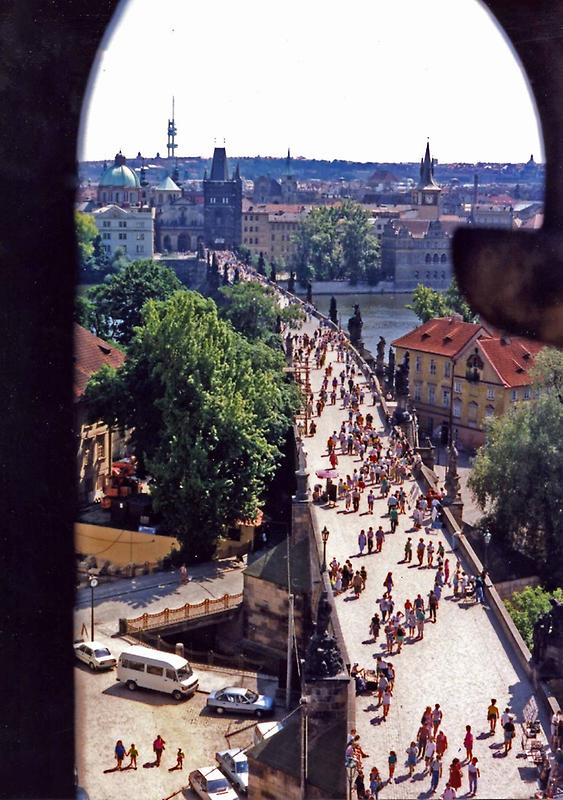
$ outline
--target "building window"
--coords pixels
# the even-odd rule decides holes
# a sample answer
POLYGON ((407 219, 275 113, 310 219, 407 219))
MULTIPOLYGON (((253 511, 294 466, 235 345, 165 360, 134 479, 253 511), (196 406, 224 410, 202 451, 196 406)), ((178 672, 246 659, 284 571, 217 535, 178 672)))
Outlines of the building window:
POLYGON ((468 406, 468 422, 475 424, 477 420, 478 409, 478 405, 475 401, 471 401, 468 406))
POLYGON ((428 388, 428 400, 429 404, 434 404, 435 402, 435 385, 429 383, 428 388))
POLYGON ((103 225, 104 228, 108 228, 111 227, 111 222, 109 221, 103 221, 102 225, 103 225))
POLYGON ((454 383, 454 392, 458 394, 459 394, 462 392, 462 388, 461 383, 462 382, 456 381, 454 383))
POLYGON ((442 254, 440 258, 440 262, 442 263, 446 263, 447 262, 447 258, 446 254, 442 254))
POLYGON ((446 377, 446 378, 451 376, 451 362, 447 361, 446 361, 444 365, 444 377, 446 377))
POLYGON ((212 197, 211 199, 210 197, 209 203, 211 204, 215 204, 216 202, 216 198, 212 197))
POLYGON ((120 228, 126 228, 127 226, 127 222, 125 221, 119 221, 118 225, 119 225, 120 228))
POLYGON ((432 375, 436 375, 436 363, 435 359, 431 359, 430 362, 430 374, 432 375))
POLYGON ((448 408, 449 408, 451 399, 451 394, 449 389, 442 389, 442 406, 448 408))
POLYGON ((439 264, 439 258, 438 254, 435 253, 433 257, 433 263, 437 264, 438 262, 439 264))
POLYGON ((494 400, 495 398, 495 391, 494 387, 487 387, 487 400, 494 400))
POLYGON ((229 198, 227 197, 223 197, 222 199, 222 203, 224 204, 228 204, 229 202, 229 198))
POLYGON ((103 240, 107 240, 111 239, 111 234, 108 232, 103 232, 102 236, 103 240))
POLYGON ((414 388, 414 397, 415 401, 420 401, 422 400, 422 396, 421 389, 422 386, 420 382, 416 382, 414 388))
POLYGON ((145 236, 144 233, 138 233, 137 236, 137 240, 144 240, 145 236))
POLYGON ((432 259, 431 255, 428 252, 425 257, 425 261, 427 264, 431 263, 432 259))
POLYGON ((104 248, 105 252, 109 254, 110 252, 111 254, 111 246, 109 245, 105 245, 104 248))
POLYGON ((418 354, 416 357, 415 364, 415 370, 418 374, 419 373, 421 372, 422 362, 421 358, 418 354))
POLYGON ((127 238, 127 233, 119 233, 119 239, 122 240, 126 240, 127 238))
POLYGON ((144 253, 144 245, 137 245, 136 250, 137 253, 144 253))
POLYGON ((105 455, 105 437, 101 436, 96 438, 96 460, 100 461, 104 459, 105 455))
POLYGON ((485 409, 485 416, 486 418, 490 418, 494 416, 494 407, 491 405, 487 405, 485 409))
POLYGON ((461 416, 462 402, 459 398, 456 398, 453 403, 453 416, 456 418, 460 418, 461 416))
POLYGON ((518 394, 516 389, 512 389, 514 390, 511 390, 511 401, 517 401, 518 397, 518 394))
POLYGON ((529 387, 525 387, 523 391, 523 399, 525 400, 529 400, 530 398, 530 389, 529 387))

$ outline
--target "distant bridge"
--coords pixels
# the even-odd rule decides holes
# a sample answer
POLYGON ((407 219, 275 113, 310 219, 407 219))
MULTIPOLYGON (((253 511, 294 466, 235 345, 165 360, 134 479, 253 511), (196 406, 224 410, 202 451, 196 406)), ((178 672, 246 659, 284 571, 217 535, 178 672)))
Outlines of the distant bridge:
POLYGON ((159 612, 151 613, 145 613, 138 617, 131 619, 119 619, 119 635, 134 635, 148 631, 165 631, 183 630, 187 628, 202 627, 210 622, 221 621, 228 616, 234 616, 242 604, 243 592, 234 595, 226 594, 222 597, 214 599, 205 599, 198 603, 187 603, 179 608, 165 609, 159 612))

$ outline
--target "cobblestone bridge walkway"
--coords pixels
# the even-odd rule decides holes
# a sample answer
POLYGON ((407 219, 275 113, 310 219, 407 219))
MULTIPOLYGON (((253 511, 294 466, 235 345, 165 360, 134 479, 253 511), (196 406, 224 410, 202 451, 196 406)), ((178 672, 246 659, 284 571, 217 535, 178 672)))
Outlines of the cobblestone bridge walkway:
MULTIPOLYGON (((442 726, 449 743, 443 762, 443 774, 435 796, 442 796, 453 757, 465 758, 463 743, 466 725, 471 725, 475 738, 474 751, 481 772, 477 798, 531 798, 536 790, 535 768, 523 758, 519 758, 520 736, 518 725, 513 750, 504 758, 500 724, 494 737, 488 735, 487 708, 491 698, 496 698, 501 714, 508 705, 521 721, 523 708, 534 690, 518 665, 505 637, 489 609, 469 601, 453 600, 453 591, 445 586, 435 624, 426 621, 423 641, 413 642, 408 636, 400 654, 388 657, 397 671, 389 717, 385 723, 372 695, 358 696, 356 709, 357 727, 365 753, 364 766, 365 775, 376 764, 384 780, 388 775, 387 761, 390 749, 397 752, 396 783, 388 783, 380 794, 380 798, 431 798, 429 774, 423 774, 424 762, 419 761, 411 781, 405 763, 407 746, 415 739, 425 707, 439 703, 443 712, 442 726)), ((327 550, 327 563, 335 556, 341 564, 349 557, 356 571, 363 565, 367 571, 366 589, 356 601, 350 590, 336 597, 336 606, 351 661, 365 668, 374 668, 376 655, 385 655, 385 636, 382 629, 376 644, 368 632, 370 620, 384 591, 383 582, 388 571, 393 571, 395 611, 404 611, 404 602, 420 593, 426 602, 434 582, 435 568, 418 568, 415 551, 411 565, 403 562, 405 541, 410 534, 416 546, 420 533, 407 531, 414 525, 409 513, 400 516, 398 530, 391 535, 386 503, 377 487, 374 514, 367 514, 368 487, 362 496, 358 513, 346 512, 342 501, 334 508, 315 505, 313 511, 321 528, 326 525, 330 532, 327 550), (386 534, 382 553, 358 556, 359 529, 382 524, 386 534)), ((348 414, 339 399, 336 405, 327 404, 320 418, 315 416, 317 434, 304 440, 311 486, 318 481, 314 471, 330 467, 326 443, 329 435, 338 430, 348 414)), ((449 540, 441 530, 424 535, 424 541, 443 542, 453 572, 457 561, 449 540)), ((341 454, 338 446, 338 472, 344 478, 360 465, 355 456, 341 454)), ((382 434, 385 428, 378 408, 371 406, 371 395, 366 391, 366 404, 360 408, 364 414, 371 411, 382 434)), ((325 370, 311 369, 311 386, 317 398, 325 370)), ((457 798, 469 795, 467 768, 464 764, 462 787, 457 790, 457 798)), ((344 368, 331 351, 326 363, 334 363, 333 376, 344 368)), ((310 335, 318 323, 314 320, 303 327, 310 335)), ((412 480, 404 486, 408 495, 412 480)))

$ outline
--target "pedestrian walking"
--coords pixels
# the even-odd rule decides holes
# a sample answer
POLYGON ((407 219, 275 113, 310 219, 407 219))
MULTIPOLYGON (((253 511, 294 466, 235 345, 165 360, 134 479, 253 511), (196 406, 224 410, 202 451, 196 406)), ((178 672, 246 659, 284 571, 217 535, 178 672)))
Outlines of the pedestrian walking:
POLYGON ((430 766, 430 774, 431 778, 430 791, 433 795, 437 790, 439 781, 442 776, 442 762, 441 758, 438 754, 430 766))
POLYGON ((122 740, 117 740, 114 750, 114 754, 116 761, 117 765, 117 769, 121 771, 122 769, 122 765, 126 752, 122 740))
POLYGON ((425 549, 425 544, 423 538, 420 538, 417 546, 417 550, 418 566, 421 567, 423 561, 425 549))
POLYGON ((406 762, 409 772, 409 776, 412 778, 417 762, 417 746, 414 740, 406 750, 407 756, 407 762, 406 762))
POLYGON ((406 613, 406 625, 408 629, 409 636, 412 638, 415 634, 416 626, 416 619, 414 610, 411 607, 406 613))
POLYGON ((183 763, 185 755, 181 749, 182 748, 178 748, 177 753, 177 758, 176 763, 173 767, 169 768, 169 771, 182 770, 183 768, 183 763))
POLYGON ((384 542, 385 536, 384 532, 381 525, 380 525, 377 530, 375 534, 376 544, 376 553, 382 552, 382 547, 384 542))
POLYGON ((509 715, 508 721, 503 725, 504 731, 504 753, 506 756, 512 748, 512 743, 515 736, 515 726, 513 720, 513 716, 509 715))
POLYGON ((359 489, 356 485, 352 493, 352 497, 353 511, 358 513, 360 502, 361 494, 359 489))
POLYGON ((363 556, 363 552, 367 544, 367 538, 364 529, 362 529, 359 534, 358 538, 358 542, 359 552, 360 556, 363 556))
POLYGON ((436 736, 440 725, 442 721, 443 717, 443 713, 440 707, 440 704, 436 704, 432 712, 432 717, 433 735, 436 736))
POLYGON ((187 568, 185 564, 182 564, 179 570, 180 580, 181 584, 186 584, 188 581, 188 572, 187 568))
POLYGON ((130 761, 127 768, 132 768, 137 771, 137 759, 139 754, 136 748, 134 743, 132 743, 129 749, 125 755, 130 758, 130 761))
POLYGON ((489 706, 487 710, 487 720, 489 721, 490 729, 490 734, 493 735, 495 734, 497 721, 499 717, 500 713, 498 708, 496 704, 498 700, 492 698, 489 706))
POLYGON ((367 571, 364 565, 360 568, 360 574, 362 581, 362 591, 365 590, 366 586, 367 578, 367 571))
POLYGON ((398 646, 398 653, 400 653, 406 637, 406 633, 405 629, 401 623, 399 623, 396 630, 396 639, 398 646))
POLYGON ((479 760, 474 756, 468 766, 469 796, 475 796, 477 791, 478 783, 478 779, 480 776, 480 771, 477 765, 479 760))
POLYGON ((436 621, 436 613, 438 605, 438 601, 434 590, 431 590, 429 594, 429 618, 434 624, 436 621))
POLYGON ((354 783, 358 800, 364 800, 366 796, 365 783, 364 778, 363 771, 361 767, 359 767, 357 773, 354 783))
POLYGON ((160 766, 162 755, 165 749, 165 742, 159 733, 153 743, 153 750, 155 754, 156 758, 155 765, 160 766))
POLYGON ((425 772, 429 770, 432 762, 433 762, 436 749, 435 741, 433 736, 429 736, 424 752, 425 766, 425 772))
POLYGON ((426 746, 429 736, 429 730, 427 726, 422 723, 417 733, 417 758, 422 758, 424 754, 426 746))
POLYGON ((352 583, 355 599, 359 599, 360 594, 362 589, 362 579, 359 571, 356 571, 352 579, 352 583))
POLYGON ((369 632, 372 637, 374 643, 377 641, 379 635, 381 622, 378 614, 374 613, 371 620, 370 625, 369 632))
POLYGON ((395 770, 397 762, 397 756, 395 751, 391 750, 389 754, 388 761, 389 774, 388 783, 395 782, 394 775, 395 770))
POLYGON ((448 781, 444 791, 442 794, 442 800, 456 800, 457 794, 455 790, 448 781))
POLYGON ((425 611, 421 608, 417 608, 415 612, 416 623, 417 629, 417 640, 422 640, 424 637, 425 611))
POLYGON ((551 720, 550 726, 551 742, 551 746, 552 752, 556 752, 560 745, 559 738, 559 723, 561 719, 561 714, 559 710, 552 715, 551 720))
POLYGON ((383 694, 382 700, 383 712, 383 722, 385 722, 389 714, 391 702, 392 692, 389 687, 383 694))
POLYGON ((392 572, 388 572, 385 579, 384 580, 383 585, 386 589, 388 594, 391 594, 393 587, 394 584, 393 579, 392 572))
POLYGON ((371 525, 367 532, 367 538, 368 554, 371 554, 373 551, 375 535, 374 534, 373 527, 372 529, 371 525))
POLYGON ((450 584, 450 572, 449 559, 445 559, 444 566, 444 579, 445 583, 449 588, 450 584))
POLYGON ((448 747, 448 741, 446 735, 443 730, 440 730, 436 738, 436 754, 442 758, 443 758, 448 747))
POLYGON ((381 776, 378 769, 374 766, 370 771, 369 780, 369 784, 372 800, 378 800, 380 790, 384 784, 381 779, 381 776))
POLYGON ((377 706, 380 706, 382 703, 384 694, 387 690, 389 686, 389 682, 387 676, 384 672, 381 672, 379 676, 378 683, 378 701, 377 706))
POLYGON ((466 724, 466 732, 463 743, 466 751, 466 761, 470 762, 473 757, 473 753, 472 753, 474 737, 471 731, 471 726, 466 724))
POLYGON ((391 508, 389 513, 390 521, 391 533, 395 533, 398 525, 398 509, 395 507, 391 508))
POLYGON ((454 758, 450 766, 449 779, 448 783, 452 788, 457 789, 461 788, 463 775, 461 765, 459 758, 454 758))
POLYGON ((408 537, 404 547, 404 552, 405 554, 404 561, 409 564, 412 560, 412 538, 408 537))

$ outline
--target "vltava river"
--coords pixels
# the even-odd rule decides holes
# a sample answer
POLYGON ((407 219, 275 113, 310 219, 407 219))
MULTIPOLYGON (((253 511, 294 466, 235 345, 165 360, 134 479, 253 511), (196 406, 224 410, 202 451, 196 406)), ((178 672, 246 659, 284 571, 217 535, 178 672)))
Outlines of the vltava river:
MULTIPOLYGON (((353 307, 355 303, 359 304, 363 322, 363 333, 362 337, 366 347, 376 356, 376 346, 380 335, 386 339, 386 349, 393 340, 403 335, 420 324, 414 312, 406 309, 405 305, 411 302, 412 298, 411 294, 349 294, 335 296, 337 303, 338 312, 342 327, 347 330, 347 321, 353 313, 353 307)), ((313 295, 313 300, 315 305, 320 312, 328 316, 330 301, 330 295, 313 295)))

